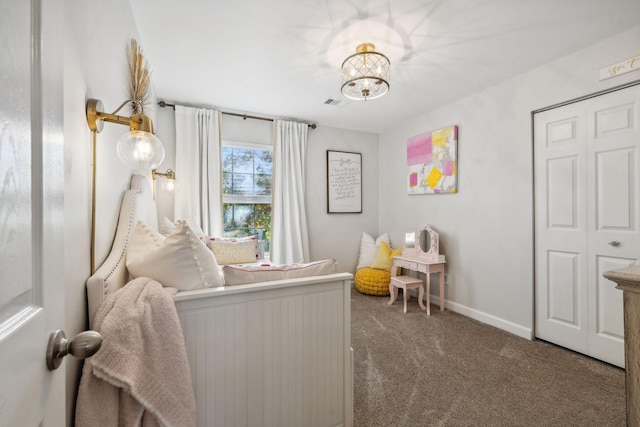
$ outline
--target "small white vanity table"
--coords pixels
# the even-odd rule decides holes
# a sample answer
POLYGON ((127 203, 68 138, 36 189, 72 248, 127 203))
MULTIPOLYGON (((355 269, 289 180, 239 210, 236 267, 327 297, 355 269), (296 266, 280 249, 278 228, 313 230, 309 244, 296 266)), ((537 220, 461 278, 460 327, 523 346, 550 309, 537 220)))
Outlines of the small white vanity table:
POLYGON ((444 312, 444 290, 445 256, 439 254, 439 237, 437 232, 428 226, 424 226, 415 233, 407 233, 404 250, 401 256, 395 256, 391 271, 391 280, 389 285, 390 297, 389 305, 393 304, 397 298, 398 288, 403 289, 404 305, 404 312, 406 313, 408 294, 408 290, 417 288, 420 307, 430 315, 430 274, 439 272, 440 298, 440 310, 444 312), (425 273, 427 303, 425 308, 423 302, 424 291, 422 285, 422 279, 407 275, 397 275, 398 268, 425 273), (418 236, 417 245, 414 239, 418 236))

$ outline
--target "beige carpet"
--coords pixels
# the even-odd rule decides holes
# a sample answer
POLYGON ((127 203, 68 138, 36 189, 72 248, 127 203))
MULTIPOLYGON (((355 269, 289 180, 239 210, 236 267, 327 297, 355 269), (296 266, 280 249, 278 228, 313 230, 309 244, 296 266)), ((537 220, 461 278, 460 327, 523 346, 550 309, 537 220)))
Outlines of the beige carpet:
POLYGON ((545 342, 524 339, 449 311, 441 312, 433 305, 431 318, 418 307, 416 298, 410 299, 407 314, 403 313, 401 296, 392 307, 385 305, 389 298, 363 295, 352 289, 352 344, 355 352, 354 375, 354 423, 355 427, 401 426, 625 426, 624 370, 545 342))

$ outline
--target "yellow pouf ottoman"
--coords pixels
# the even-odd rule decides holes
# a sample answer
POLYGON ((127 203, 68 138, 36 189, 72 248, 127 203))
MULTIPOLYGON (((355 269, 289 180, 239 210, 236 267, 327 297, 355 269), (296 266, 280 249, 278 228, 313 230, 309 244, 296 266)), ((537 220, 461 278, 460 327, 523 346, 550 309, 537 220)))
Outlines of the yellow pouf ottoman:
POLYGON ((368 267, 364 267, 357 270, 354 279, 356 289, 360 292, 364 294, 380 296, 385 296, 389 295, 389 286, 391 275, 390 271, 381 270, 368 267))

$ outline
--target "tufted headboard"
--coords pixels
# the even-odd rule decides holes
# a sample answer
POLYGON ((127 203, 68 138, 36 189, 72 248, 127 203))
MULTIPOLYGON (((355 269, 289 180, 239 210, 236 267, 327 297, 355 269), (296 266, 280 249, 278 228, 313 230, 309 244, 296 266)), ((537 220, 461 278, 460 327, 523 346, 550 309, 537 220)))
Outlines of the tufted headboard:
POLYGON ((142 221, 151 227, 157 229, 158 223, 155 203, 148 178, 141 175, 132 175, 130 189, 125 192, 121 204, 118 222, 111 250, 104 262, 86 282, 88 302, 88 311, 90 327, 93 327, 93 319, 99 307, 107 295, 124 286, 130 280, 126 265, 126 251, 130 237, 138 221, 142 221))

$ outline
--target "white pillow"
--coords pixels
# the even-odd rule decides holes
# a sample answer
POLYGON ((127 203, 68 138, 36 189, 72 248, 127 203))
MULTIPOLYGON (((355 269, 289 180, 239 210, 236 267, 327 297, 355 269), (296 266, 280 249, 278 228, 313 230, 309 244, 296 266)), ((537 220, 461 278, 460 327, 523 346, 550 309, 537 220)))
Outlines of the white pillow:
POLYGON ((164 217, 161 223, 160 229, 160 233, 165 236, 170 235, 174 228, 175 228, 175 224, 170 220, 166 217, 164 217))
POLYGON ((195 233, 196 233, 197 237, 204 241, 205 235, 198 221, 195 220, 194 216, 189 216, 189 217, 185 219, 185 220, 195 233))
POLYGON ((127 248, 127 261, 131 258, 137 257, 138 255, 145 254, 154 250, 163 244, 166 237, 147 225, 143 222, 139 221, 134 229, 127 248))
POLYGON ((165 238, 142 222, 138 222, 129 242, 126 259, 126 266, 133 278, 148 277, 158 281, 165 286, 177 288, 179 290, 190 290, 200 288, 220 286, 224 284, 214 255, 198 237, 185 221, 179 221, 171 233, 165 238))
POLYGON ((258 246, 258 239, 254 236, 242 238, 219 238, 213 237, 209 238, 207 245, 214 254, 219 265, 249 263, 254 263, 259 259, 258 246))
POLYGON ((236 285, 305 277, 332 274, 335 262, 334 258, 307 263, 276 265, 264 264, 242 265, 224 265, 222 268, 225 279, 225 286, 236 285))
POLYGON ((381 242, 385 242, 389 246, 391 245, 388 233, 383 233, 376 239, 375 239, 367 233, 363 232, 361 237, 360 252, 356 270, 365 267, 369 267, 373 262, 379 250, 381 242))
MULTIPOLYGON (((168 236, 172 232, 179 221, 177 221, 174 223, 166 217, 164 217, 161 223, 160 231, 164 236, 168 236)), ((202 229, 198 223, 193 216, 189 216, 189 217, 185 219, 187 223, 200 239, 204 239, 204 233, 202 229)))

